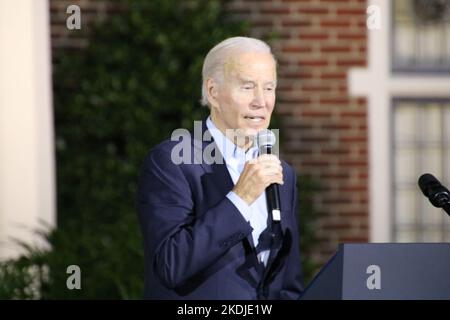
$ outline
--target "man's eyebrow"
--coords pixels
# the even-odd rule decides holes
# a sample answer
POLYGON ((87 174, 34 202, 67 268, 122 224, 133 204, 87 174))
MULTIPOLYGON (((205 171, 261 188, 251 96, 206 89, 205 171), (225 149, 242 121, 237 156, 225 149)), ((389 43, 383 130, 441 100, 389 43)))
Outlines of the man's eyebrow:
MULTIPOLYGON (((255 84, 256 82, 252 80, 240 77, 238 78, 241 83, 250 83, 255 84)), ((264 85, 272 85, 276 86, 277 82, 276 80, 274 81, 269 81, 264 83, 264 85)))
POLYGON ((245 83, 256 83, 252 80, 248 79, 240 77, 238 78, 240 82, 245 83))

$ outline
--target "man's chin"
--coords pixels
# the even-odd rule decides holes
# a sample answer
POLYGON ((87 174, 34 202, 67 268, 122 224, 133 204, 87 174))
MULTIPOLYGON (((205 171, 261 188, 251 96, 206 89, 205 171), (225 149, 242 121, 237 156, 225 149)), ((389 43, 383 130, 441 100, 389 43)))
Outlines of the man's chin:
POLYGON ((261 127, 253 128, 247 128, 243 130, 245 135, 245 136, 250 137, 256 137, 257 135, 260 131, 268 128, 268 126, 259 126, 261 127))
POLYGON ((250 138, 254 138, 256 137, 258 133, 261 129, 257 129, 251 128, 252 129, 248 129, 244 130, 244 134, 245 136, 250 138))

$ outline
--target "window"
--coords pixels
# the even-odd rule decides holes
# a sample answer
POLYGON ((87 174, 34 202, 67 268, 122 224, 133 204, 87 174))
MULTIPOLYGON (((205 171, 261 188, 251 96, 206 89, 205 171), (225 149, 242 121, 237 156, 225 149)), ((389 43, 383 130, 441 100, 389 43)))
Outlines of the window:
POLYGON ((446 72, 450 71, 450 0, 392 0, 393 12, 393 23, 392 49, 393 51, 392 64, 393 71, 419 71, 446 72))
POLYGON ((393 200, 393 240, 397 242, 437 242, 450 241, 450 220, 444 211, 440 212, 430 204, 427 198, 418 194, 418 188, 417 181, 419 176, 424 173, 430 173, 434 175, 444 184, 449 185, 450 181, 450 100, 437 100, 395 99, 393 105, 393 135, 392 153, 394 160, 393 167, 393 189, 394 195, 393 200))

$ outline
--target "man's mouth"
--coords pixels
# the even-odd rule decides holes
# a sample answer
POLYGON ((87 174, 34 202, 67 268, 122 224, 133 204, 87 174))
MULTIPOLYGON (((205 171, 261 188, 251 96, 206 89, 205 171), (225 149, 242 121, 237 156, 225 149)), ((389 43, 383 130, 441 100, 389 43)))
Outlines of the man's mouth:
POLYGON ((252 122, 257 123, 265 120, 265 118, 260 116, 245 116, 244 118, 252 122))

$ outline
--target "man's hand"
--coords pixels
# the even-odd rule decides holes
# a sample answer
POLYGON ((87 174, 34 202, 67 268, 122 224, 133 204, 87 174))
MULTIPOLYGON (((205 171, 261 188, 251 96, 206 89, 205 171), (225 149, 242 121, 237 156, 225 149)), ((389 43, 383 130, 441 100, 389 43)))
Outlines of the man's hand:
POLYGON ((251 160, 246 163, 243 171, 237 183, 232 191, 235 193, 249 205, 253 203, 265 190, 270 184, 274 183, 283 184, 283 176, 281 162, 275 155, 262 155, 257 158, 251 160))

